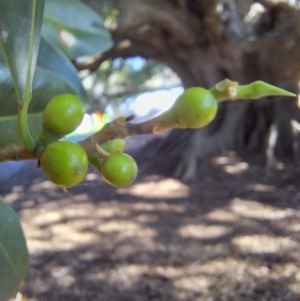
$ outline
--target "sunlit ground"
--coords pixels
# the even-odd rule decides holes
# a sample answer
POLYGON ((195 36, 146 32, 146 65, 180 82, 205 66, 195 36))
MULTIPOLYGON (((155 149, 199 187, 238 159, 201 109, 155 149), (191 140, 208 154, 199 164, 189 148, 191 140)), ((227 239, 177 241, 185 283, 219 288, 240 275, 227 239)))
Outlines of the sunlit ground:
POLYGON ((296 171, 284 170, 282 174, 278 171, 267 177, 263 167, 252 167, 247 163, 228 156, 223 156, 203 165, 197 181, 189 186, 175 179, 152 174, 144 175, 131 187, 115 190, 103 183, 95 173, 90 173, 85 183, 67 193, 62 192, 47 181, 38 176, 27 185, 15 185, 3 198, 18 210, 27 239, 31 257, 31 265, 19 299, 27 301, 58 300, 226 300, 300 300, 300 253, 299 249, 300 233, 300 194, 296 171))

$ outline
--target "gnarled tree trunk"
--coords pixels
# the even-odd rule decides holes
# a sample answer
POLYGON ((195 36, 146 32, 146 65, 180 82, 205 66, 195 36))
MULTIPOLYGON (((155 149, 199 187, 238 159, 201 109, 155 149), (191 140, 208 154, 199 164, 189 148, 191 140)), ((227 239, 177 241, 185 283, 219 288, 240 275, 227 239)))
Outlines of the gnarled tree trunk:
MULTIPOLYGON (((166 64, 178 74, 185 88, 192 86, 210 87, 226 77, 243 84, 256 80, 262 80, 297 93, 300 71, 300 1, 276 0, 263 0, 254 2, 249 0, 213 0, 209 1, 197 0, 111 0, 108 5, 120 11, 116 21, 110 28, 116 45, 85 67, 92 69, 108 58, 140 56, 156 59, 166 64)), ((263 152, 268 144, 271 129, 277 131, 277 141, 274 147, 277 156, 291 157, 295 148, 293 144, 294 138, 290 120, 300 120, 296 99, 268 99, 252 102, 248 101, 236 104, 224 104, 214 122, 206 128, 195 131, 186 144, 177 172, 187 181, 195 175, 197 158, 222 150, 243 149, 259 152, 263 152)), ((102 0, 83 0, 97 10, 102 0)))

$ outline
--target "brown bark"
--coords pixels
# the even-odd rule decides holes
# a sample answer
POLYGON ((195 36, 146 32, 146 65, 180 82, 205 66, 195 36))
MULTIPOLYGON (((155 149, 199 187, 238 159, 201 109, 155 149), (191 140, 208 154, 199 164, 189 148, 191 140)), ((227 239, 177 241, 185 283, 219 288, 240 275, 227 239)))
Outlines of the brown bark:
MULTIPOLYGON (((178 74, 182 81, 184 87, 199 86, 210 87, 226 77, 244 84, 256 80, 262 80, 297 93, 300 71, 300 4, 285 0, 260 0, 261 6, 254 6, 251 0, 214 0, 210 1, 192 0, 110 0, 109 5, 119 10, 117 21, 110 29, 115 42, 114 48, 99 56, 91 63, 78 67, 95 69, 107 58, 139 56, 156 59, 166 64, 178 74)), ((265 99, 254 103, 248 102, 237 105, 227 105, 223 112, 223 118, 217 118, 213 124, 204 129, 195 132, 186 144, 178 171, 186 180, 194 176, 197 158, 217 151, 236 149, 247 149, 252 151, 263 152, 268 142, 271 125, 274 124, 278 135, 275 152, 279 157, 292 157, 295 150, 290 120, 300 120, 296 99, 265 99)), ((85 0, 85 2, 96 10, 99 6, 100 0, 85 0)))

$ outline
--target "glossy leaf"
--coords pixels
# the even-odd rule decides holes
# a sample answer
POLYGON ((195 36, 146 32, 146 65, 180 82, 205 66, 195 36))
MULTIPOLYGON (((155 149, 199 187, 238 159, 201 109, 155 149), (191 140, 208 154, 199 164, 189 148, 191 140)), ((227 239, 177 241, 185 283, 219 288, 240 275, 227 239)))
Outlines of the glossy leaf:
MULTIPOLYGON (((42 112, 49 101, 55 96, 60 94, 65 93, 77 94, 70 84, 58 75, 52 72, 39 67, 37 67, 33 81, 33 93, 31 102, 29 108, 29 112, 33 113, 42 112)), ((17 111, 16 95, 14 89, 13 84, 11 80, 9 72, 5 65, 0 63, 0 116, 5 116, 16 115, 17 111)))
POLYGON ((76 91, 78 95, 84 102, 88 102, 88 97, 83 87, 80 79, 78 75, 78 72, 74 66, 70 61, 66 55, 59 49, 51 44, 43 38, 41 40, 38 58, 37 61, 37 66, 41 67, 54 73, 58 75, 66 81, 76 91))
MULTIPOLYGON (((22 142, 19 134, 17 121, 17 117, 15 116, 10 116, 6 117, 0 117, 0 130, 1 134, 0 137, 0 147, 3 147, 12 144, 22 145, 22 142)), ((33 114, 28 114, 28 122, 29 128, 33 137, 33 138, 37 139, 38 138, 42 128, 42 119, 43 113, 35 113, 33 114)))
POLYGON ((32 78, 33 78, 39 46, 44 7, 44 0, 0 0, 0 49, 3 54, 8 67, 10 71, 17 94, 19 103, 22 107, 25 101, 29 103, 30 99, 32 78))
MULTIPOLYGON (((58 49, 54 47, 43 38, 41 40, 38 58, 37 61, 37 66, 39 67, 37 73, 44 69, 49 71, 54 74, 58 75, 59 81, 62 77, 65 82, 66 82, 72 87, 84 102, 88 101, 88 97, 83 87, 77 71, 76 69, 67 57, 58 49)), ((10 94, 16 94, 12 91, 13 87, 3 58, 0 54, 0 86, 7 87, 1 89, 1 94, 7 93, 8 86, 10 86, 9 91, 11 91, 10 94)), ((16 96, 13 100, 7 95, 0 95, 0 109, 1 107, 1 102, 7 102, 2 104, 2 108, 4 105, 5 107, 13 105, 14 109, 17 106, 13 104, 7 104, 8 101, 16 102, 16 96)), ((15 114, 17 111, 11 112, 9 115, 15 114)), ((1 115, 6 115, 3 110, 1 115)), ((34 96, 36 94, 34 90, 33 92, 34 96)))
POLYGON ((7 205, 4 202, 0 201, 0 277, 0 301, 6 301, 15 296, 25 276, 29 262, 29 257, 26 242, 24 236, 17 214, 7 205))
POLYGON ((94 11, 80 1, 74 0, 47 0, 45 7, 45 12, 42 33, 44 37, 63 51, 71 60, 83 56, 92 55, 96 53, 102 52, 108 49, 112 46, 112 40, 110 34, 105 28, 101 19, 94 11))

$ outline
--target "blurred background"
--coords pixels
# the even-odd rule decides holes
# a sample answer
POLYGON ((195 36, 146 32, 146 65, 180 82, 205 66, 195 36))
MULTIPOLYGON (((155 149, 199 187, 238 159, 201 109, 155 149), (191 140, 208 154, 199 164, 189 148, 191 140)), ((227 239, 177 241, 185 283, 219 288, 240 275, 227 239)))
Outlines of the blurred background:
MULTIPOLYGON (((253 101, 222 102, 216 119, 202 130, 175 130, 156 136, 131 137, 126 140, 127 152, 137 160, 140 171, 136 182, 128 188, 116 189, 104 183, 97 172, 91 168, 84 182, 66 194, 46 180, 34 162, 0 163, 0 196, 16 210, 21 218, 31 256, 30 268, 19 297, 26 301, 49 300, 143 300, 212 300, 300 300, 300 218, 299 149, 300 115, 298 98, 268 97, 253 101)), ((185 87, 198 86, 209 88, 226 78, 245 84, 257 80, 261 80, 298 94, 300 69, 300 2, 285 0, 216 0, 212 1, 190 0, 136 0, 119 1, 83 0, 101 16, 114 41, 113 47, 103 53, 72 60, 90 99, 85 105, 89 114, 79 132, 89 132, 104 115, 110 120, 120 116, 135 115, 134 123, 146 120, 169 108, 185 87)))

